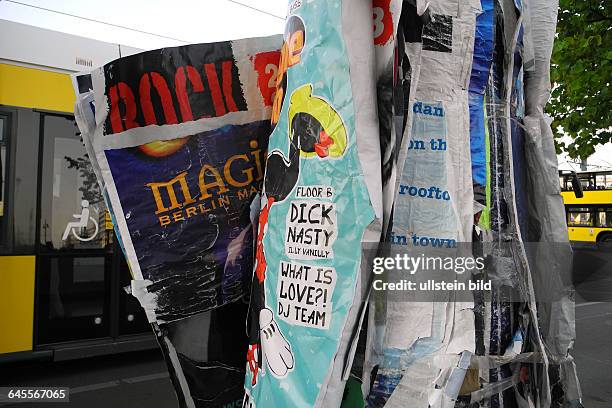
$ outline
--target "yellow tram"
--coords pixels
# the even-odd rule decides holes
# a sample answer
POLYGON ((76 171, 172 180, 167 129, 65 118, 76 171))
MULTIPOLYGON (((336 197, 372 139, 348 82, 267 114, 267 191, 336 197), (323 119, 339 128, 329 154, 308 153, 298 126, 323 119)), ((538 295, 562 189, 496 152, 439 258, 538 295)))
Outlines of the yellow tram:
POLYGON ((45 359, 60 360, 156 347, 150 328, 138 303, 121 288, 129 284, 129 272, 118 245, 113 238, 112 226, 73 118, 74 96, 70 74, 89 69, 140 50, 37 28, 0 19, 0 272, 0 363, 22 359, 45 359))

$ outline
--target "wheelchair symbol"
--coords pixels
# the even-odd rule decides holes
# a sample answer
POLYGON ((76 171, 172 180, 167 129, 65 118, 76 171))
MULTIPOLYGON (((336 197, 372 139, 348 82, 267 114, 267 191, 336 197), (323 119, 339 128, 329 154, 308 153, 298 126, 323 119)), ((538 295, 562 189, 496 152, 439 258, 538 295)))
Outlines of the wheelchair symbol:
POLYGON ((99 227, 97 222, 94 218, 90 216, 89 201, 87 200, 82 200, 82 210, 80 214, 73 214, 73 217, 77 219, 77 221, 69 222, 67 225, 61 240, 66 240, 72 231, 73 236, 80 241, 85 242, 93 240, 98 234, 99 227), (78 235, 77 230, 82 228, 86 228, 90 221, 93 222, 94 228, 93 234, 89 237, 84 238, 78 235))

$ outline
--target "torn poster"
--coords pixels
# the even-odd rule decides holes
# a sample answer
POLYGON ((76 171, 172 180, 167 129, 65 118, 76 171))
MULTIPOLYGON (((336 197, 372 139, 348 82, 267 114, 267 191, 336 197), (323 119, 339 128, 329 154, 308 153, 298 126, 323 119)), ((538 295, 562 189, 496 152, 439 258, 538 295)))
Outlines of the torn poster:
POLYGON ((248 306, 242 300, 248 292, 252 273, 254 228, 257 209, 252 206, 263 179, 274 92, 273 79, 278 67, 281 39, 277 36, 155 50, 119 59, 74 80, 78 92, 75 113, 90 158, 110 210, 117 237, 125 254, 133 277, 132 294, 138 298, 152 325, 165 359, 181 408, 237 406, 243 398, 244 356, 247 346, 244 324, 248 306), (90 86, 79 87, 79 80, 88 77, 90 86))
POLYGON ((353 341, 364 307, 365 284, 361 267, 365 263, 360 248, 362 242, 378 243, 382 216, 380 147, 376 109, 371 0, 349 1, 296 1, 290 2, 272 117, 274 129, 271 135, 263 190, 251 300, 250 341, 245 385, 248 406, 269 407, 336 407, 340 405, 352 359, 353 341))

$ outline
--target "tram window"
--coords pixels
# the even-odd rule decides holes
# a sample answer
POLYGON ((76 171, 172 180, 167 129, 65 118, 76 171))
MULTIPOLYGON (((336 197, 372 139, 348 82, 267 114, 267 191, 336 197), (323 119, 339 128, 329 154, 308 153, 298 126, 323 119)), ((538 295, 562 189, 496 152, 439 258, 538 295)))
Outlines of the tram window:
POLYGON ((600 227, 612 228, 612 207, 608 208, 600 208, 598 209, 597 218, 597 226, 600 227))
POLYGON ((108 263, 104 256, 82 257, 60 254, 40 256, 38 260, 39 271, 37 280, 38 290, 37 314, 38 318, 37 343, 44 344, 83 339, 105 337, 109 335, 110 321, 110 304, 109 287, 110 283, 108 263))
POLYGON ((106 209, 101 191, 74 122, 73 118, 47 115, 44 119, 44 163, 41 204, 41 216, 40 239, 43 248, 51 250, 66 249, 98 249, 107 247, 112 241, 112 230, 105 221, 106 209))
POLYGON ((8 120, 4 117, 0 115, 0 244, 3 243, 5 231, 4 221, 6 218, 6 189, 8 165, 7 164, 8 156, 7 158, 8 140, 8 120))
POLYGON ((103 307, 104 285, 104 265, 105 259, 101 257, 85 258, 64 258, 53 259, 50 275, 50 288, 51 306, 49 310, 49 318, 56 318, 65 316, 76 317, 95 315, 100 315, 104 313, 103 307), (78 289, 81 287, 87 290, 78 289))

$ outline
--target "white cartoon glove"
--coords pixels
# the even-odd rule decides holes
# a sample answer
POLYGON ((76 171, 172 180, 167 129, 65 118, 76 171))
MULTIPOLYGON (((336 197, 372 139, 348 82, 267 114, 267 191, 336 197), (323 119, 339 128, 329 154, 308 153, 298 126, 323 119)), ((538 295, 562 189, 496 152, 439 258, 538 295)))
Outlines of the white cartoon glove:
POLYGON ((288 371, 294 367, 294 357, 289 344, 282 334, 277 324, 273 319, 273 312, 269 309, 265 308, 260 311, 259 321, 260 325, 260 336, 262 349, 262 353, 271 373, 276 377, 283 377, 287 375, 288 371))

